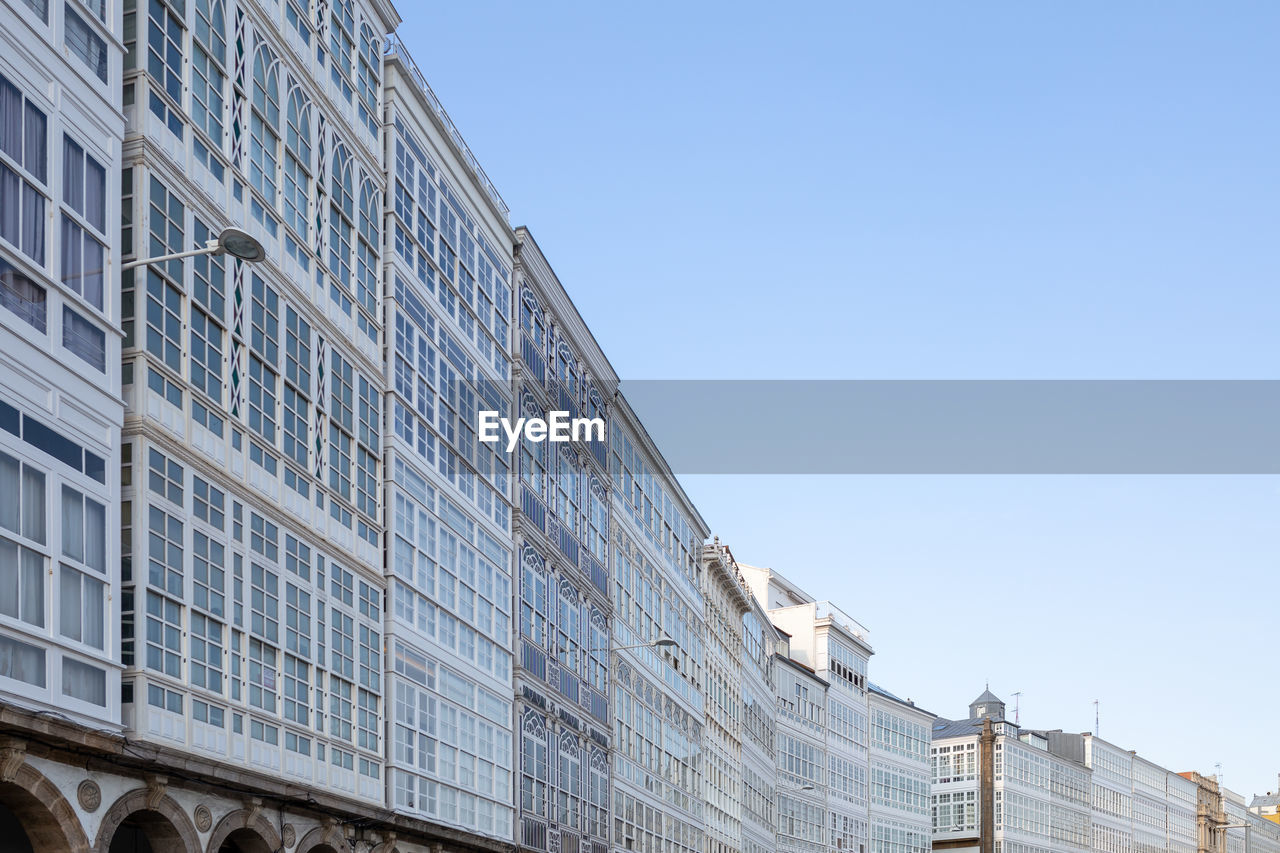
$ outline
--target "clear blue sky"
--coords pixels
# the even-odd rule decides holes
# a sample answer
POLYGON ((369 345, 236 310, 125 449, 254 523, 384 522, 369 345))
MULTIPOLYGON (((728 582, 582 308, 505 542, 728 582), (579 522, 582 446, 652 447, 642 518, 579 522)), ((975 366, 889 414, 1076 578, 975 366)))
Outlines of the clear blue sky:
MULTIPOLYGON (((402 36, 512 210, 512 224, 528 224, 623 378, 1274 378, 1280 323, 1280 67, 1278 3, 887 3, 402 4, 402 36)), ((1227 786, 1247 794, 1277 789, 1280 755, 1270 748, 1280 697, 1276 657, 1280 579, 1280 480, 1260 477, 688 477, 685 482, 706 519, 743 561, 773 566, 854 614, 873 631, 873 679, 940 714, 958 716, 987 680, 1004 699, 1021 689, 1024 724, 1090 731, 1095 697, 1102 700, 1101 735, 1175 769, 1223 770, 1227 786)))

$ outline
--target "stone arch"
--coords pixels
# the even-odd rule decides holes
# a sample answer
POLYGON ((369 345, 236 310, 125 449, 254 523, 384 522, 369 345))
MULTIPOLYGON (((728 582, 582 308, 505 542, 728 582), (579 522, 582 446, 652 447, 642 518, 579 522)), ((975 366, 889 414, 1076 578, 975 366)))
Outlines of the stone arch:
POLYGON ((335 824, 315 827, 303 836, 294 849, 294 853, 345 853, 350 849, 341 828, 335 824))
POLYGON ((26 835, 34 853, 90 853, 89 842, 74 809, 67 801, 56 786, 36 768, 26 763, 18 748, 13 748, 14 752, 4 757, 3 775, 0 779, 0 808, 9 813, 26 835), (24 762, 14 771, 9 764, 13 760, 20 760, 24 762))
POLYGON ((199 853, 201 849, 197 831, 192 821, 179 804, 164 792, 163 788, 149 786, 132 790, 118 798, 103 817, 94 848, 95 853, 110 853, 112 843, 121 827, 126 825, 144 836, 154 851, 178 850, 199 853))
POLYGON ((247 809, 243 808, 228 813, 214 826, 205 853, 221 853, 224 845, 230 843, 233 853, 275 853, 283 848, 279 833, 257 807, 247 809))

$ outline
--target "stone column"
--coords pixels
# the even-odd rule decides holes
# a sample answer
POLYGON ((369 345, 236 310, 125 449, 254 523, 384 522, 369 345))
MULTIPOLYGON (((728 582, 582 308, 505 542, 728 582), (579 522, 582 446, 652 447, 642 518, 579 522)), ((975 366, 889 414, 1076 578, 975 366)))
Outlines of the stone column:
POLYGON ((990 718, 984 718, 980 741, 979 768, 979 853, 994 853, 994 753, 995 737, 990 718))

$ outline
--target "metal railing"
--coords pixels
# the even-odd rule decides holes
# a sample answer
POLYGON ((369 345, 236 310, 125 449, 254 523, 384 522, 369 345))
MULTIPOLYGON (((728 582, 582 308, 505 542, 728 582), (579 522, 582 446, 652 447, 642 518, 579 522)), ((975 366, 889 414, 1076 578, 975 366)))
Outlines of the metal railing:
POLYGON ((867 641, 869 637, 869 630, 829 601, 819 601, 814 603, 816 608, 815 619, 829 618, 854 636, 863 641, 867 641))
POLYGON ((386 35, 384 42, 384 58, 394 56, 398 58, 405 64, 411 76, 418 85, 432 110, 447 130, 452 140, 496 207, 501 211, 505 219, 509 219, 509 209, 496 188, 483 169, 458 130, 403 43, 396 33, 386 35))

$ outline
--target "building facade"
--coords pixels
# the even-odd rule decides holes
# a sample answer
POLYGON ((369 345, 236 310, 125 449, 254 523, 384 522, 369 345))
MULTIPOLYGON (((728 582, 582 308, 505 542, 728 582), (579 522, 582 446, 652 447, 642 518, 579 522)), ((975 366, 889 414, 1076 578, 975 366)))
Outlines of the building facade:
POLYGON ((701 580, 701 547, 709 532, 624 397, 614 399, 609 425, 611 493, 610 541, 613 563, 613 661, 611 666, 614 732, 611 817, 613 824, 611 849, 694 853, 705 849, 703 756, 705 636, 701 580), (653 643, 664 638, 676 641, 674 646, 654 647, 653 643))
POLYGON ((563 445, 523 440, 514 459, 519 502, 514 525, 520 619, 515 686, 520 783, 518 844, 528 850, 559 850, 568 853, 603 853, 608 849, 612 731, 610 687, 612 616, 609 536, 612 486, 608 468, 609 407, 618 379, 528 230, 516 231, 515 285, 518 296, 515 407, 521 416, 543 417, 553 409, 603 420, 606 434, 563 445))
POLYGON ((120 168, 124 127, 120 90, 122 17, 119 9, 93 11, 70 0, 28 0, 4 5, 6 19, 0 33, 0 303, 0 697, 68 716, 94 728, 120 729, 119 530, 120 389, 121 299, 110 283, 119 275, 120 168))
POLYGON ((770 853, 778 847, 778 826, 776 814, 778 780, 775 757, 779 709, 776 697, 777 674, 775 652, 782 638, 758 600, 750 595, 750 608, 742 620, 741 685, 742 707, 741 820, 743 853, 770 853))
POLYGON ((930 753, 934 715, 871 683, 868 688, 870 841, 870 853, 924 853, 932 848, 930 753))
POLYGON ((706 853, 736 853, 745 849, 744 830, 744 800, 747 795, 744 750, 746 705, 744 701, 744 668, 751 665, 745 658, 744 617, 751 611, 752 599, 729 548, 718 541, 702 549, 701 591, 703 595, 706 632, 704 679, 705 704, 703 738, 706 853))
POLYGON ((387 443, 385 453, 389 603, 387 619, 390 804, 394 810, 510 843, 515 826, 512 695, 513 657, 511 464, 501 449, 476 439, 479 410, 511 411, 512 235, 505 206, 456 131, 402 43, 391 38, 385 54, 385 152, 388 194, 386 235, 385 362, 387 443))
POLYGON ((1095 851, 1099 853, 1175 852, 1180 853, 1243 853, 1246 834, 1258 844, 1250 850, 1269 849, 1279 835, 1262 816, 1249 814, 1241 797, 1221 790, 1216 779, 1196 773, 1175 773, 1093 734, 1022 728, 1005 719, 1005 704, 987 690, 971 706, 966 720, 938 720, 934 728, 932 751, 932 792, 933 846, 939 850, 972 850, 981 853, 1021 853, 1025 851, 1095 851), (990 725, 992 761, 984 765, 983 725, 990 725), (984 832, 984 814, 992 822, 984 832))
MULTIPOLYGON (((866 628, 828 601, 818 601, 773 569, 738 564, 749 587, 785 640, 778 654, 776 697, 778 705, 776 758, 778 771, 776 810, 779 849, 866 851, 870 842, 870 802, 871 778, 868 718, 868 663, 872 652, 866 628)), ((880 794, 886 800, 909 793, 892 789, 897 782, 882 769, 880 794)), ((927 797, 927 782, 912 782, 910 796, 918 808, 927 797)))
POLYGON ((324 18, 300 17, 290 3, 156 0, 126 4, 125 165, 122 175, 122 256, 157 257, 201 247, 227 225, 247 230, 265 247, 266 259, 258 265, 214 255, 146 264, 123 273, 125 427, 122 451, 123 718, 130 736, 262 770, 376 803, 384 802, 382 497, 380 464, 383 394, 381 294, 382 289, 381 36, 399 22, 389 4, 338 2, 324 18))

